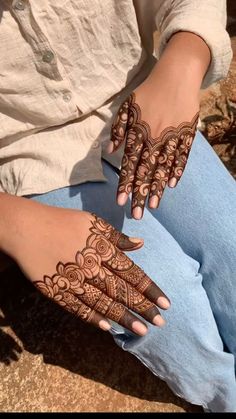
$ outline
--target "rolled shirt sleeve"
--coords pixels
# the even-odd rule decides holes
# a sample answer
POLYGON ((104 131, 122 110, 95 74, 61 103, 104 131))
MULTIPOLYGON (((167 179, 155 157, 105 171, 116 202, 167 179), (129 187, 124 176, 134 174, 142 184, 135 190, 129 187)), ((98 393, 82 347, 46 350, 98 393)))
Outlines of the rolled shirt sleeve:
POLYGON ((157 54, 160 57, 172 35, 177 32, 182 31, 186 31, 191 32, 201 37, 207 44, 211 52, 211 62, 202 84, 202 88, 206 88, 213 83, 227 76, 232 56, 232 52, 230 38, 226 30, 226 0, 167 0, 163 2, 161 7, 156 15, 156 26, 160 32, 160 36, 157 54))

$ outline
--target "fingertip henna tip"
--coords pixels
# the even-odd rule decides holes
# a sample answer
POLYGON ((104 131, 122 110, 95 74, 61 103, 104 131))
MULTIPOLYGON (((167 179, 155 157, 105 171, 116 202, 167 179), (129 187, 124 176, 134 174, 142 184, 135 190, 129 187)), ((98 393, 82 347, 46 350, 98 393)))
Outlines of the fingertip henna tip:
POLYGON ((133 218, 137 219, 135 220, 140 220, 142 217, 143 213, 141 208, 139 207, 135 207, 133 210, 132 214, 133 218))
POLYGON ((160 308, 165 310, 169 309, 171 304, 169 300, 166 298, 162 296, 157 299, 157 304, 160 308))
POLYGON ((106 321, 105 320, 101 320, 100 322, 99 320, 99 326, 102 330, 107 331, 111 329, 111 325, 106 321))
POLYGON ((124 192, 120 193, 117 196, 117 204, 121 206, 125 205, 127 201, 128 197, 128 195, 124 192))
POLYGON ((177 179, 175 178, 171 178, 168 184, 170 188, 174 188, 177 184, 177 179))
POLYGON ((116 244, 119 249, 123 251, 131 251, 136 250, 142 247, 144 242, 143 241, 142 239, 136 238, 131 238, 125 235, 126 234, 121 234, 117 243, 118 244, 116 244))
POLYGON ((158 315, 155 316, 153 320, 153 324, 159 327, 163 327, 165 324, 165 320, 161 317, 162 316, 158 314, 158 315))
POLYGON ((158 206, 159 202, 159 198, 156 196, 152 196, 149 201, 149 207, 152 209, 156 209, 158 206))
POLYGON ((108 154, 111 154, 112 153, 114 149, 114 145, 113 142, 110 141, 108 145, 106 150, 108 154))
POLYGON ((134 332, 141 336, 142 336, 146 335, 148 331, 147 326, 139 321, 134 321, 132 324, 132 328, 134 332))
POLYGON ((129 239, 132 243, 137 244, 142 244, 143 245, 144 244, 144 240, 141 238, 133 237, 129 237, 129 239))
POLYGON ((143 246, 144 242, 144 240, 140 238, 130 238, 129 236, 129 241, 131 244, 131 248, 130 246, 128 250, 135 250, 139 249, 143 246))

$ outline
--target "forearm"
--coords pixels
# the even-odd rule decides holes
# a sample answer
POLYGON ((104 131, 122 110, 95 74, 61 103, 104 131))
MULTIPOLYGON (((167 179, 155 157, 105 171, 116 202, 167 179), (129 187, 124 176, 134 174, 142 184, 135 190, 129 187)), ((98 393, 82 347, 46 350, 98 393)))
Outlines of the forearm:
POLYGON ((10 195, 5 193, 0 193, 0 252, 5 252, 6 250, 7 230, 8 232, 9 226, 9 219, 8 215, 11 210, 11 204, 12 200, 10 195))
POLYGON ((170 82, 170 84, 179 84, 188 86, 191 85, 192 92, 193 91, 199 92, 202 82, 211 61, 211 55, 210 50, 202 38, 190 32, 178 32, 171 37, 160 59, 149 76, 146 80, 146 87, 150 86, 151 89, 158 89, 163 78, 164 83, 170 82))
POLYGON ((0 252, 6 253, 12 256, 14 248, 14 242, 19 234, 21 221, 20 220, 21 214, 23 210, 24 205, 24 201, 26 201, 26 199, 18 197, 5 193, 0 193, 0 252))

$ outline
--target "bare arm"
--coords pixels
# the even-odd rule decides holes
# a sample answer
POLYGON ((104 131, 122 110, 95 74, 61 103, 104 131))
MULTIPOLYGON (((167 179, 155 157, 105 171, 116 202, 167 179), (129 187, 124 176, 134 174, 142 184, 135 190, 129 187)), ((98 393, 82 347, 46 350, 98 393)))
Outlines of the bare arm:
POLYGON ((210 50, 204 40, 195 34, 188 32, 178 32, 171 37, 160 59, 147 79, 142 85, 142 88, 146 90, 146 95, 148 92, 153 94, 159 90, 161 81, 172 85, 176 85, 180 83, 181 86, 186 86, 189 84, 191 87, 191 92, 198 94, 204 77, 209 66, 211 58, 210 50))
POLYGON ((12 196, 9 194, 0 192, 0 272, 4 271, 7 268, 13 263, 13 259, 6 255, 11 253, 11 247, 10 241, 12 241, 14 233, 13 233, 16 226, 16 220, 20 214, 21 209, 21 205, 17 205, 22 201, 19 197, 12 196))
POLYGON ((125 140, 127 145, 125 151, 118 189, 117 203, 123 206, 127 201, 130 192, 132 192, 132 213, 134 218, 141 219, 146 199, 149 198, 149 208, 157 208, 161 199, 165 186, 175 187, 183 173, 195 134, 198 119, 200 90, 202 82, 211 60, 210 50, 201 37, 189 32, 178 32, 171 37, 161 57, 146 80, 138 87, 122 106, 113 125, 111 142, 108 147, 108 152, 114 152, 125 140))

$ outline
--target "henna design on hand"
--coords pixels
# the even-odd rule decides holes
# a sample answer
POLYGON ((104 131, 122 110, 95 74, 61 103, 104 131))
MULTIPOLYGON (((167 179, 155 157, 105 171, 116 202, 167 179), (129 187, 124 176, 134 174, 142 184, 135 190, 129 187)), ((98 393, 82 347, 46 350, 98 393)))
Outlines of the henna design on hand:
POLYGON ((137 319, 128 309, 132 310, 150 322, 158 323, 154 318, 160 315, 157 306, 157 299, 161 296, 165 296, 162 292, 154 283, 122 250, 130 250, 139 247, 137 243, 132 241, 129 237, 119 232, 104 220, 92 214, 93 220, 91 221, 90 234, 87 239, 85 249, 76 253, 75 262, 57 263, 56 272, 52 277, 45 275, 41 281, 35 282, 36 287, 45 295, 84 320, 97 325, 100 319, 109 318, 132 330, 132 323, 137 319))
POLYGON ((125 141, 125 148, 121 168, 118 189, 118 194, 125 192, 127 194, 132 193, 132 210, 138 206, 143 211, 148 194, 149 196, 149 205, 153 208, 157 208, 159 204, 165 188, 171 178, 173 186, 177 184, 183 173, 195 135, 199 115, 198 111, 191 122, 183 122, 177 128, 170 126, 163 130, 158 138, 152 138, 149 124, 141 119, 141 110, 139 106, 135 101, 135 93, 132 93, 121 106, 112 127, 111 134, 111 140, 114 146, 113 151, 117 150, 123 141, 125 141))

